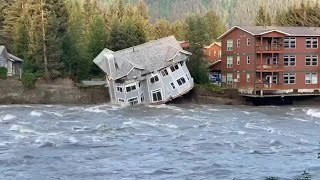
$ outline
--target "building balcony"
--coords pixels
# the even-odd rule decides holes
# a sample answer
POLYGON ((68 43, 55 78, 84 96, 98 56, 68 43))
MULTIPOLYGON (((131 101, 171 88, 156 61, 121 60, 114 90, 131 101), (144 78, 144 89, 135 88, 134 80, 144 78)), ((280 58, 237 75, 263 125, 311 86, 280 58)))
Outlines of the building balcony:
POLYGON ((283 65, 278 64, 274 65, 261 64, 257 64, 256 67, 256 71, 259 72, 280 72, 284 71, 284 69, 283 65))
POLYGON ((256 82, 256 89, 259 90, 281 90, 283 87, 283 85, 278 83, 279 84, 267 83, 269 84, 258 82, 256 82))
POLYGON ((256 50, 257 53, 281 53, 283 51, 283 47, 279 45, 257 45, 256 50))

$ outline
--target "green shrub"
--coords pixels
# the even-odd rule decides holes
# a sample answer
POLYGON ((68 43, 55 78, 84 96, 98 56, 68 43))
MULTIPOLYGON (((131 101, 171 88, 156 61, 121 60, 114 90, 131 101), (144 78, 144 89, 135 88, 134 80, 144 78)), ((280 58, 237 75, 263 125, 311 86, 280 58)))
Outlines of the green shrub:
POLYGON ((8 72, 7 68, 3 67, 0 67, 0 79, 6 79, 7 78, 7 74, 8 72))
POLYGON ((203 85, 200 85, 200 87, 202 87, 213 92, 222 93, 223 91, 223 89, 221 87, 214 84, 207 84, 203 85))
POLYGON ((37 80, 36 76, 32 73, 26 73, 22 75, 22 83, 25 87, 30 88, 34 88, 35 86, 36 80, 37 80))

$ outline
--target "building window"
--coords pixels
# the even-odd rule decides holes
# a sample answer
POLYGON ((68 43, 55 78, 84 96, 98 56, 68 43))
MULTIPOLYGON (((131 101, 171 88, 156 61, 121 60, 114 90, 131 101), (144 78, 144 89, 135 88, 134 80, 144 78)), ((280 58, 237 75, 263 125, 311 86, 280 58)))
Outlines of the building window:
POLYGON ((240 45, 240 39, 237 39, 237 46, 239 49, 240 45))
POLYGON ((248 83, 249 81, 250 83, 250 75, 251 74, 247 73, 247 79, 246 77, 248 83))
POLYGON ((180 62, 181 68, 184 64, 184 61, 182 61, 180 62))
POLYGON ((233 74, 231 73, 227 73, 227 79, 226 80, 227 84, 232 85, 233 83, 233 74))
POLYGON ((180 86, 186 83, 186 81, 184 77, 181 77, 181 78, 177 80, 178 85, 180 86))
POLYGON ((214 56, 217 56, 217 54, 215 50, 214 51, 214 56))
POLYGON ((118 102, 125 102, 125 100, 120 98, 119 97, 118 102))
POLYGON ((240 55, 238 55, 237 58, 237 65, 240 65, 240 55))
POLYGON ((237 82, 240 82, 240 73, 237 73, 237 82))
POLYGON ((219 52, 218 57, 221 58, 221 50, 219 50, 219 52))
POLYGON ((233 66, 233 56, 228 56, 227 59, 227 68, 232 68, 233 66))
POLYGON ((162 76, 164 77, 168 75, 168 71, 165 69, 161 71, 162 76))
POLYGON ((143 92, 140 96, 140 99, 142 103, 143 101, 144 103, 145 99, 143 92))
POLYGON ((162 100, 162 95, 161 90, 155 90, 157 91, 152 91, 153 102, 163 101, 162 100))
POLYGON ((186 76, 189 81, 189 77, 187 73, 186 76))
POLYGON ((176 88, 173 82, 170 83, 173 90, 177 89, 176 88))
POLYGON ((296 74, 294 73, 284 73, 284 83, 287 84, 295 84, 296 78, 296 74))
POLYGON ((155 76, 151 78, 150 79, 150 83, 154 83, 159 81, 159 78, 157 74, 156 76, 155 76))
POLYGON ((318 77, 318 73, 306 73, 305 76, 305 83, 308 84, 317 84, 318 82, 317 81, 318 77))
POLYGON ((247 64, 250 64, 250 56, 247 56, 247 64))
POLYGON ((312 48, 313 49, 317 49, 318 47, 318 38, 306 38, 306 48, 311 49, 312 48))
POLYGON ((296 57, 294 56, 284 56, 284 65, 287 66, 295 66, 296 64, 296 57))
POLYGON ((123 88, 118 86, 117 89, 118 92, 123 92, 123 88))
POLYGON ((247 38, 247 46, 250 46, 250 38, 247 38))
POLYGON ((284 38, 284 48, 296 48, 296 38, 284 38))
POLYGON ((126 87, 126 91, 129 92, 136 90, 136 85, 131 85, 133 86, 128 86, 126 87))
POLYGON ((306 56, 306 66, 318 66, 318 56, 316 55, 311 56, 313 55, 309 56, 306 56))
POLYGON ((170 67, 171 71, 172 72, 173 72, 179 69, 179 68, 178 64, 175 65, 170 67))
POLYGON ((233 40, 227 40, 227 51, 233 51, 233 40))
POLYGON ((133 106, 134 105, 138 104, 138 98, 136 97, 134 98, 132 98, 128 100, 128 103, 133 106))

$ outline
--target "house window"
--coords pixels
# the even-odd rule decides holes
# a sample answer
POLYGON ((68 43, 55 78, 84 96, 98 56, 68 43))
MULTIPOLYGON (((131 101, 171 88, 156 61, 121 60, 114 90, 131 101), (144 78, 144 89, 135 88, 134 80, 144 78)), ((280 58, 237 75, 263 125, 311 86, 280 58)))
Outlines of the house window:
POLYGON ((168 71, 165 69, 161 71, 162 76, 164 77, 168 75, 168 71))
POLYGON ((250 38, 247 38, 247 46, 250 46, 250 38))
POLYGON ((170 83, 173 90, 177 89, 176 88, 173 82, 170 83))
POLYGON ((134 98, 132 98, 128 100, 128 103, 133 106, 134 105, 138 104, 138 98, 136 97, 134 98))
POLYGON ((119 98, 118 101, 119 102, 125 102, 124 99, 119 98))
POLYGON ((181 77, 181 78, 177 80, 178 85, 180 86, 186 83, 186 81, 184 77, 181 77))
POLYGON ((217 54, 215 50, 214 51, 214 56, 217 56, 217 54))
POLYGON ((250 56, 247 56, 247 64, 250 64, 250 56))
POLYGON ((311 49, 312 48, 313 49, 317 49, 318 47, 318 38, 306 38, 306 48, 311 49))
POLYGON ((138 83, 139 89, 141 86, 141 82, 138 83))
POLYGON ((219 50, 219 52, 218 57, 221 58, 221 50, 219 50))
POLYGON ((247 79, 246 77, 248 83, 249 81, 250 83, 250 75, 251 74, 247 73, 247 79))
POLYGON ((227 59, 227 68, 232 68, 233 66, 233 56, 228 56, 227 59))
POLYGON ((154 83, 159 81, 159 78, 157 74, 156 76, 155 76, 151 78, 150 79, 150 83, 154 83))
POLYGON ((240 82, 240 73, 237 73, 237 82, 240 82))
POLYGON ((318 66, 318 56, 314 55, 312 56, 306 56, 306 66, 318 66))
POLYGON ((178 64, 175 65, 170 67, 171 71, 173 72, 179 69, 179 68, 178 64))
POLYGON ((153 102, 163 101, 162 100, 162 95, 161 90, 155 90, 157 91, 152 91, 153 102))
POLYGON ((237 65, 240 65, 240 55, 238 55, 237 58, 237 65))
POLYGON ((233 51, 233 40, 227 40, 227 51, 233 51))
POLYGON ((118 86, 117 89, 118 92, 123 92, 123 88, 118 86))
POLYGON ((294 56, 290 56, 286 55, 285 57, 284 55, 284 65, 287 66, 295 66, 296 64, 296 57, 294 56))
POLYGON ((278 80, 277 75, 273 75, 272 80, 272 82, 273 84, 277 84, 278 82, 278 80))
POLYGON ((284 38, 284 48, 296 48, 296 38, 284 38))
POLYGON ((233 83, 233 74, 231 73, 227 73, 227 79, 226 80, 227 84, 232 85, 233 83))
POLYGON ((133 86, 128 86, 126 87, 126 91, 129 92, 136 90, 136 85, 131 85, 133 86))
POLYGON ((295 84, 296 78, 296 74, 294 73, 284 73, 284 83, 287 84, 295 84))
POLYGON ((305 76, 305 83, 308 84, 317 84, 318 82, 317 81, 318 77, 318 73, 306 73, 305 76))
POLYGON ((184 64, 184 61, 182 61, 180 62, 181 68, 184 64))
POLYGON ((237 39, 237 46, 239 49, 240 45, 240 39, 237 39))
POLYGON ((143 101, 144 103, 145 99, 143 92, 140 96, 140 99, 142 103, 143 101))
POLYGON ((189 77, 187 73, 186 76, 189 81, 189 77))

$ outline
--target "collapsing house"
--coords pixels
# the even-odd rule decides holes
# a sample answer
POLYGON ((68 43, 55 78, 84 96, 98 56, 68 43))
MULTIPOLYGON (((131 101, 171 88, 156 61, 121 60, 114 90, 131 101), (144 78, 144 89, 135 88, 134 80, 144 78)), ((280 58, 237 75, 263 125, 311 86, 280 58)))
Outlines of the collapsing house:
POLYGON ((109 88, 110 99, 112 103, 126 104, 133 105, 143 103, 147 103, 158 104, 165 103, 190 91, 194 87, 194 83, 186 64, 186 62, 191 54, 188 52, 182 49, 179 43, 174 36, 171 36, 154 41, 115 52, 105 49, 94 59, 94 63, 100 67, 106 74, 106 78, 109 88))

